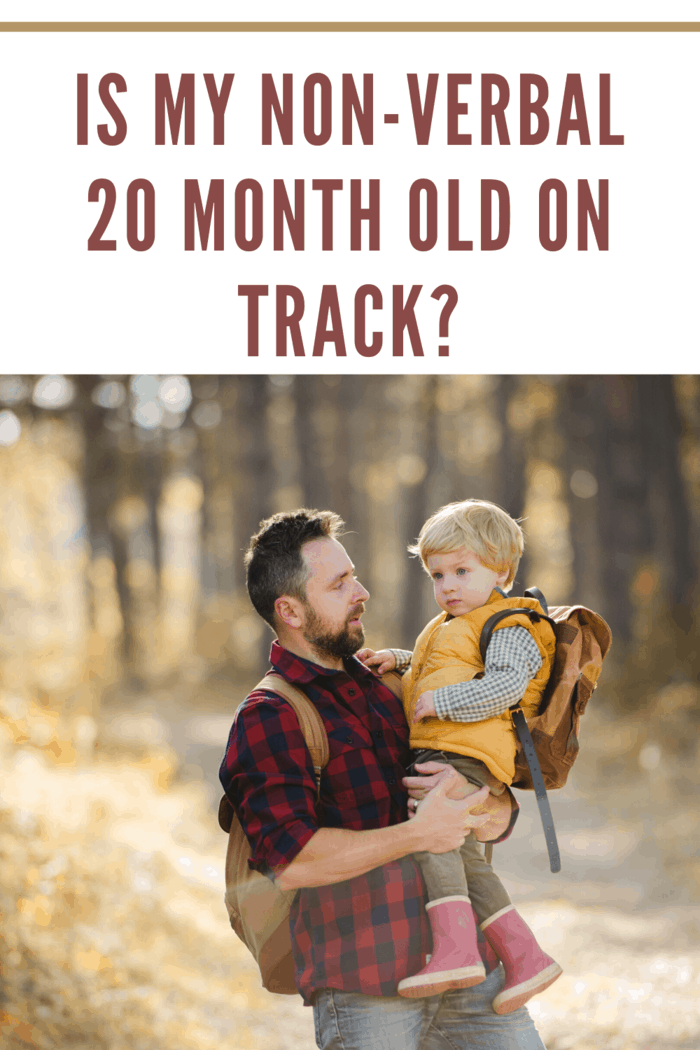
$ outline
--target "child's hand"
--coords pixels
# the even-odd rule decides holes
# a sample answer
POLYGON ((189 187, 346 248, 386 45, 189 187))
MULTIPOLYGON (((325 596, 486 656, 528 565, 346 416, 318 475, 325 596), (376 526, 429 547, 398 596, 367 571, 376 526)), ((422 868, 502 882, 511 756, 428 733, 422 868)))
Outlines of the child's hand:
POLYGON ((424 718, 431 716, 436 716, 436 712, 433 697, 433 691, 429 690, 421 694, 418 698, 414 712, 413 721, 414 724, 424 718))
POLYGON ((369 668, 377 675, 381 675, 394 669, 396 665, 396 661, 394 653, 387 649, 383 650, 375 651, 369 648, 363 648, 357 652, 356 656, 369 668))

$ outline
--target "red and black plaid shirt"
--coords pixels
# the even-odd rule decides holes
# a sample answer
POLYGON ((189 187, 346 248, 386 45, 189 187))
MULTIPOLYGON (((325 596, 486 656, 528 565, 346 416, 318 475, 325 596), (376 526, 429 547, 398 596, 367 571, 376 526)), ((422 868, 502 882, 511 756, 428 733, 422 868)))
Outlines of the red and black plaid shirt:
MULTIPOLYGON (((262 690, 251 694, 238 709, 220 775, 223 787, 234 806, 252 847, 251 866, 266 874, 277 873, 289 864, 320 826, 359 830, 388 827, 406 819, 407 794, 401 783, 409 759, 408 728, 400 701, 355 658, 346 661, 346 671, 332 671, 295 656, 274 642, 271 653, 272 668, 305 692, 321 714, 329 740, 329 761, 322 778, 320 810, 316 809, 316 785, 310 756, 294 712, 284 699, 262 690)), ((330 987, 378 996, 396 995, 398 981, 421 970, 431 937, 425 914, 423 885, 417 863, 409 856, 334 885, 301 889, 295 899, 291 914, 297 988, 308 1003, 317 988, 330 987)))
MULTIPOLYGON (((300 687, 322 715, 329 742, 329 762, 322 776, 320 809, 316 804, 316 783, 310 755, 293 709, 276 693, 254 691, 238 709, 220 772, 222 786, 234 806, 252 847, 251 867, 271 876, 287 867, 320 826, 364 830, 391 826, 407 819, 407 794, 401 782, 410 759, 409 732, 401 702, 354 657, 346 662, 344 671, 332 671, 295 656, 275 642, 271 651, 271 666, 290 682, 300 687)), ((377 996, 395 996, 399 980, 419 972, 431 947, 431 936, 424 906, 426 900, 420 869, 410 855, 333 885, 300 889, 290 913, 297 987, 308 1005, 317 989, 329 987, 377 996)), ((485 949, 482 933, 478 930, 479 946, 485 949)))

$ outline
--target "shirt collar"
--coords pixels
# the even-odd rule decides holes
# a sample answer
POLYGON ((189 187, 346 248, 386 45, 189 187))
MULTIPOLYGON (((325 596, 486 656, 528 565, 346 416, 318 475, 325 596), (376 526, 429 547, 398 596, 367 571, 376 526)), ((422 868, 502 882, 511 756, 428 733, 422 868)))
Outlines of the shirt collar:
MULTIPOLYGON (((290 682, 306 683, 310 682, 319 675, 327 677, 346 672, 321 666, 294 654, 284 648, 276 639, 272 644, 270 654, 270 661, 274 669, 280 673, 290 682)), ((376 677, 354 656, 345 662, 356 677, 367 677, 371 679, 376 677)))

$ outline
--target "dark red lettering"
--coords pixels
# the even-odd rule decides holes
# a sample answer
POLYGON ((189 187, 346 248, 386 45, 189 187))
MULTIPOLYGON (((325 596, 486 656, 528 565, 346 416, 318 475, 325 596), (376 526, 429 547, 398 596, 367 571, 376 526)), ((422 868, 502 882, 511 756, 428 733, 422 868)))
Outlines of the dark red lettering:
POLYGON ((304 134, 307 141, 313 145, 323 145, 330 139, 332 128, 332 89, 330 80, 325 74, 317 73, 307 77, 304 86, 304 134), (320 88, 320 131, 316 132, 316 86, 320 88))
POLYGON ((303 251, 305 246, 305 193, 304 180, 300 179, 295 180, 294 205, 293 212, 283 179, 274 179, 274 186, 273 207, 274 251, 284 251, 284 232, 283 219, 286 223, 294 249, 303 251))
POLYGON ((420 91, 417 74, 407 74, 408 85, 417 144, 422 145, 429 144, 439 74, 431 73, 428 77, 426 90, 425 103, 421 103, 420 91))
POLYGON ((600 74, 600 145, 624 145, 624 135, 613 135, 610 133, 611 123, 611 74, 600 74))
POLYGON ((283 100, 281 105, 277 94, 272 74, 262 74, 262 145, 271 145, 271 128, 273 111, 281 140, 284 145, 293 145, 293 74, 283 74, 283 100))
POLYGON ((88 197, 88 202, 98 202, 100 192, 104 191, 105 199, 102 213, 93 231, 88 240, 88 251, 116 251, 116 240, 103 240, 102 237, 112 217, 116 201, 116 190, 112 181, 105 179, 99 179, 92 182, 89 188, 88 197))
POLYGON ((405 304, 403 300, 403 285, 393 285, 392 337, 392 348, 393 356, 403 356, 403 331, 407 328, 414 356, 424 356, 420 335, 414 311, 416 302, 423 285, 413 285, 405 304))
POLYGON ((185 251, 195 251, 195 217, 199 234, 201 249, 207 250, 212 219, 214 223, 214 251, 224 251, 224 179, 211 179, 207 196, 206 205, 203 205, 198 180, 188 178, 185 182, 185 251))
POLYGON ((409 192, 409 237, 411 245, 418 251, 427 251, 433 248, 437 240, 438 229, 437 206, 437 190, 433 181, 422 179, 413 183, 409 192), (425 238, 421 238, 421 193, 426 195, 426 233, 425 238))
POLYGON ((248 324, 247 357, 257 357, 259 353, 259 297, 268 295, 268 285, 238 285, 238 295, 248 297, 248 324))
POLYGON ((567 191, 564 183, 556 179, 549 179, 544 182, 540 188, 539 197, 539 238, 542 245, 547 251, 560 251, 564 246, 567 239, 567 191), (550 195, 553 190, 555 197, 556 234, 554 238, 551 234, 550 195))
POLYGON ((585 145, 591 144, 581 77, 580 74, 568 74, 566 78, 557 141, 557 145, 566 145, 568 141, 568 136, 571 131, 578 131, 580 144, 585 145), (574 117, 574 107, 576 112, 574 117))
POLYGON ((344 181, 336 179, 313 179, 311 189, 320 191, 322 195, 322 250, 327 251, 333 250, 333 192, 342 189, 344 181))
POLYGON ((500 180, 483 179, 481 183, 481 251, 488 251, 500 250, 508 243, 510 230, 510 199, 508 187, 500 180), (498 229, 498 234, 493 237, 493 221, 492 217, 493 197, 494 192, 498 200, 498 210, 499 214, 498 229))
POLYGON ((521 74, 520 79, 520 143, 524 145, 533 145, 542 143, 547 137, 549 130, 549 118, 544 107, 548 99, 549 91, 547 81, 539 74, 521 74), (531 96, 531 91, 534 86, 538 92, 537 97, 533 100, 531 96), (536 127, 534 133, 531 127, 533 115, 536 119, 536 127))
POLYGON ((380 251, 380 184, 378 179, 369 179, 369 205, 366 209, 361 207, 361 179, 350 179, 350 247, 352 252, 361 250, 362 242, 361 223, 366 220, 369 224, 369 251, 380 251))
POLYGON ((450 179, 448 182, 448 250, 452 251, 459 250, 465 250, 469 251, 473 250, 473 242, 470 240, 460 240, 459 234, 460 222, 460 187, 459 180, 450 179))
POLYGON ((509 134, 505 114, 505 110, 509 103, 510 97, 510 89, 506 78, 498 74, 481 74, 481 144, 486 145, 492 145, 492 122, 495 121, 499 144, 510 144, 509 134), (498 88, 498 97, 496 101, 493 100, 493 87, 498 88))
POLYGON ((77 74, 77 145, 88 145, 88 74, 77 74))
POLYGON ((151 181, 144 179, 138 179, 131 182, 127 189, 127 242, 132 249, 139 252, 148 250, 152 247, 155 237, 155 191, 151 181), (143 194, 143 236, 139 238, 139 194, 143 194))
POLYGON ((252 179, 245 179, 237 184, 234 201, 235 221, 235 238, 237 246, 245 251, 253 251, 260 247, 263 236, 263 191, 260 183, 252 179), (247 238, 246 205, 246 195, 250 191, 252 204, 251 229, 251 235, 247 238))
POLYGON ((322 356, 326 342, 331 342, 335 346, 336 356, 346 356, 346 349, 336 285, 324 285, 322 291, 312 356, 322 356))
POLYGON ((277 285, 276 290, 276 356, 287 356, 287 332, 289 331, 295 356, 305 356, 303 341, 300 326, 300 321, 303 316, 305 307, 303 294, 299 288, 289 285, 277 285), (292 298, 293 305, 291 314, 287 313, 287 298, 292 298))
POLYGON ((112 97, 109 90, 112 85, 118 93, 127 91, 125 79, 119 74, 111 73, 102 77, 99 83, 99 95, 102 102, 115 124, 115 133, 110 133, 107 124, 101 124, 97 126, 98 137, 104 144, 112 146, 120 144, 124 141, 127 131, 127 123, 121 111, 112 97))
POLYGON ((352 117, 354 113, 363 144, 368 145, 373 144, 373 74, 363 74, 363 102, 361 106, 352 74, 343 74, 342 81, 342 139, 343 145, 351 145, 353 140, 352 117))
POLYGON ((354 319, 355 347, 363 357, 372 357, 379 353, 383 343, 383 335, 379 332, 372 332, 372 343, 367 345, 366 326, 366 299, 371 298, 373 309, 382 309, 383 299, 381 291, 375 285, 363 285, 356 291, 354 303, 354 319))
POLYGON ((447 141, 448 145, 459 144, 471 144, 472 140, 471 133, 459 133, 459 116, 468 114, 468 103, 459 101, 459 87, 463 85, 470 85, 472 81, 472 74, 448 74, 447 79, 447 141))
POLYGON ((599 250, 604 251, 609 251, 609 183, 607 179, 598 181, 599 208, 596 212, 590 187, 587 180, 578 179, 578 251, 588 250, 588 219, 590 218, 592 228, 599 250))
POLYGON ((206 73, 204 78, 213 114, 213 145, 225 145, 225 127, 224 118, 235 74, 226 73, 223 78, 221 90, 217 90, 214 74, 206 73))
POLYGON ((179 137, 181 121, 184 113, 185 132, 184 137, 185 145, 195 145, 195 74, 185 74, 181 76, 176 100, 174 101, 169 74, 155 74, 155 145, 165 145, 165 119, 167 114, 172 144, 177 144, 179 137))

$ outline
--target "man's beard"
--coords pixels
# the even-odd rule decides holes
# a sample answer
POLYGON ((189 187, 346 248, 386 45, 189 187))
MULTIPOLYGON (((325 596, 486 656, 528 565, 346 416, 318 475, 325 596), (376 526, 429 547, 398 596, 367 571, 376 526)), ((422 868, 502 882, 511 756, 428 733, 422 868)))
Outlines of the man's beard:
MULTIPOLYGON (((320 656, 325 657, 345 659, 355 654, 363 646, 365 638, 364 629, 361 623, 352 627, 347 622, 341 630, 333 632, 326 629, 323 620, 318 616, 310 605, 305 602, 305 623, 304 638, 315 650, 320 656)), ((365 610, 360 605, 348 618, 353 619, 365 610)))

